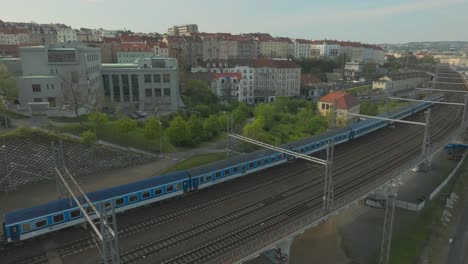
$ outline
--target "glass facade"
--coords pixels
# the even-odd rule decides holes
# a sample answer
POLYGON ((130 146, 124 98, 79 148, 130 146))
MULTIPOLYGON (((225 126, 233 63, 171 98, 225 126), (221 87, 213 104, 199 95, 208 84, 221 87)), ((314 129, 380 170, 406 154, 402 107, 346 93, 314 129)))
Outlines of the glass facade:
POLYGON ((139 101, 139 90, 138 75, 134 74, 132 74, 131 77, 132 89, 133 101, 139 101))
POLYGON ((130 91, 129 76, 125 74, 124 74, 122 75, 121 76, 122 80, 123 96, 123 101, 125 102, 129 102, 130 100, 130 91))
POLYGON ((119 75, 112 75, 113 88, 114 96, 114 101, 117 102, 121 102, 120 85, 119 78, 120 80, 119 75))

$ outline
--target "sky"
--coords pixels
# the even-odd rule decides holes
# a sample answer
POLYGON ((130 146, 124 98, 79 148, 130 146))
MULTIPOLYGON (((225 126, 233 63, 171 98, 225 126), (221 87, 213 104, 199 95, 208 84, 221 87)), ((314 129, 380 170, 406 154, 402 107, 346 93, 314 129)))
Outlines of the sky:
POLYGON ((121 29, 125 28, 137 32, 154 32, 165 33, 171 25, 197 24, 201 32, 223 32, 238 33, 263 32, 278 36, 311 39, 332 39, 358 41, 374 44, 383 43, 403 43, 417 41, 468 40, 468 0, 295 0, 125 0, 0 0, 0 19, 6 21, 48 23, 63 23, 76 28, 83 27, 92 28, 121 29))

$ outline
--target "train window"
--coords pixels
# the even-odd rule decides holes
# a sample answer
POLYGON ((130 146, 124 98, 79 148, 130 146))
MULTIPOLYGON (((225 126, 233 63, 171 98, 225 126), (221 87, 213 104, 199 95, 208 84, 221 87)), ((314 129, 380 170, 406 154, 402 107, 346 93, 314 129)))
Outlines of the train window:
POLYGON ((129 197, 129 202, 132 203, 137 201, 138 199, 137 195, 132 195, 130 196, 129 197))
POLYGON ((107 209, 111 207, 111 202, 107 201, 109 202, 106 202, 104 203, 104 207, 107 209))
POLYGON ((212 180, 212 176, 207 176, 206 179, 208 181, 212 180))
POLYGON ((283 158, 283 154, 279 154, 278 157, 278 159, 282 159, 283 158))
POLYGON ((249 164, 249 168, 254 168, 254 163, 252 162, 250 163, 249 164))
POLYGON ((95 212, 91 206, 88 206, 86 209, 87 214, 90 215, 95 214, 95 212))
POLYGON ((246 170, 246 166, 244 163, 241 167, 241 170, 244 171, 246 170))
POLYGON ((54 223, 58 223, 64 221, 64 214, 61 214, 53 216, 53 219, 54 223))
POLYGON ((31 226, 30 223, 23 223, 21 226, 22 233, 23 232, 27 232, 31 230, 31 226))
POLYGON ((43 227, 47 225, 47 220, 45 219, 40 219, 42 220, 37 220, 35 223, 35 227, 38 228, 39 228, 43 227))
POLYGON ((239 167, 234 167, 233 169, 233 173, 237 173, 239 169, 237 168, 239 167))
POLYGON ((142 199, 146 199, 150 197, 150 192, 148 191, 144 192, 142 194, 142 199))
POLYGON ((124 198, 118 198, 120 199, 116 199, 116 206, 120 206, 124 204, 124 198))
POLYGON ((216 178, 220 178, 221 176, 221 172, 216 172, 215 176, 216 178))
POLYGON ((274 156, 270 158, 272 159, 270 160, 275 161, 276 160, 276 156, 274 156))
POLYGON ((268 159, 264 159, 264 162, 262 163, 267 164, 269 163, 268 159))
POLYGON ((176 190, 180 190, 182 186, 182 184, 181 183, 177 183, 176 186, 176 190))
POLYGON ((199 180, 200 183, 204 183, 205 179, 204 177, 200 177, 199 180))
POLYGON ((301 147, 300 152, 303 153, 304 151, 303 147, 302 149, 301 147))
POLYGON ((256 162, 258 167, 259 166, 261 165, 261 160, 259 160, 256 162))
POLYGON ((81 211, 79 209, 77 210, 71 211, 70 214, 70 218, 75 218, 80 216, 81 215, 81 211))
POLYGON ((166 186, 166 191, 168 192, 172 192, 174 190, 174 186, 173 185, 170 185, 166 186))
POLYGON ((156 188, 154 191, 154 195, 156 196, 161 194, 162 193, 162 189, 160 188, 156 188))

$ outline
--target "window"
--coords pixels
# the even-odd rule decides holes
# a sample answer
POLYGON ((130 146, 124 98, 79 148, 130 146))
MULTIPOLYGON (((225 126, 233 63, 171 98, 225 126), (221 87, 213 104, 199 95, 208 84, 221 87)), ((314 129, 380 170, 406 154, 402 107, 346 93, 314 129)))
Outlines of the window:
POLYGON ((129 76, 126 74, 122 74, 124 75, 121 75, 122 82, 123 94, 123 101, 125 102, 129 102, 130 100, 130 91, 129 76))
POLYGON ((154 191, 155 196, 156 196, 162 193, 162 189, 160 188, 156 188, 154 191))
POLYGON ((216 178, 220 178, 221 176, 221 172, 216 172, 215 176, 216 178))
POLYGON ((39 84, 32 84, 32 91, 35 92, 41 92, 41 85, 39 84))
POLYGON ((150 192, 143 192, 142 195, 142 199, 146 199, 150 197, 150 192))
POLYGON ((252 162, 250 163, 249 164, 249 168, 254 168, 254 163, 252 162))
POLYGON ((23 232, 27 232, 31 230, 31 226, 30 223, 23 223, 21 226, 22 233, 23 232))
POLYGON ((124 204, 124 198, 118 198, 120 199, 116 199, 116 206, 120 206, 124 204))
POLYGON ((119 102, 121 101, 120 94, 120 76, 118 75, 112 75, 113 90, 114 96, 114 101, 119 102))
POLYGON ((269 163, 268 159, 264 159, 264 164, 268 164, 269 163))
POLYGON ((212 180, 212 176, 207 176, 206 179, 208 181, 212 180))
POLYGON ((181 183, 177 183, 176 186, 176 190, 180 190, 182 186, 182 184, 181 183))
POLYGON ((170 74, 163 74, 163 79, 164 83, 169 83, 170 81, 170 74))
POLYGON ((161 89, 157 88, 155 90, 154 88, 155 94, 156 97, 161 97, 161 89))
POLYGON ((150 87, 149 89, 145 89, 145 97, 152 97, 152 90, 150 87))
POLYGON ((38 228, 39 228, 43 227, 47 225, 47 220, 45 219, 40 219, 42 220, 37 220, 35 223, 35 227, 38 228))
POLYGON ((90 206, 86 208, 86 211, 88 215, 96 214, 95 213, 95 212, 91 206, 90 206))
POLYGON ((224 171, 225 176, 226 175, 230 175, 230 170, 228 169, 224 171))
POLYGON ((321 109, 325 109, 325 104, 321 104, 321 109))
POLYGON ((171 94, 171 89, 169 88, 165 88, 164 91, 164 96, 170 96, 171 94))
POLYGON ((166 191, 168 192, 172 192, 174 190, 174 186, 172 185, 170 185, 166 187, 166 191))
POLYGON ((241 170, 244 171, 246 170, 246 165, 245 164, 241 166, 241 170))
POLYGON ((48 97, 49 106, 52 107, 56 107, 56 98, 54 98, 50 97, 49 99, 48 97))
POLYGON ((256 162, 258 167, 259 166, 261 165, 261 160, 259 160, 256 162))
POLYGON ((237 173, 238 171, 238 167, 234 167, 233 169, 233 173, 237 173))
POLYGON ((161 81, 161 75, 159 74, 154 74, 153 77, 154 83, 160 83, 161 81))
POLYGON ((134 74, 132 74, 131 77, 132 89, 133 101, 139 101, 139 88, 138 75, 134 74))
POLYGON ((53 219, 54 223, 58 223, 64 221, 64 214, 61 214, 53 216, 53 219))
POLYGON ((129 202, 132 203, 137 201, 138 199, 137 195, 132 195, 130 196, 129 197, 129 202))
POLYGON ((71 211, 70 214, 70 218, 72 218, 72 219, 80 216, 81 215, 81 211, 79 209, 77 210, 71 211))
POLYGON ((147 83, 151 83, 151 75, 149 74, 145 74, 144 77, 144 82, 147 83))
POLYGON ((200 177, 199 180, 200 183, 204 183, 205 179, 204 177, 200 177))
POLYGON ((109 202, 105 202, 104 204, 104 208, 108 209, 109 208, 111 207, 111 202, 107 201, 109 202))

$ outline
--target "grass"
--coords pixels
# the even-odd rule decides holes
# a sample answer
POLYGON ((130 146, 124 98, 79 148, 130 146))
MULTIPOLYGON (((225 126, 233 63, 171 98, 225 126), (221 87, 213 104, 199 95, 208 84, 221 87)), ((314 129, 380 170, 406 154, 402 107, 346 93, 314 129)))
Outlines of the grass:
POLYGON ((362 85, 364 86, 360 86, 344 90, 347 91, 345 92, 356 94, 360 94, 366 92, 366 94, 370 94, 369 93, 372 88, 372 85, 362 85))
POLYGON ((185 160, 176 165, 171 167, 167 169, 164 173, 167 173, 182 170, 191 168, 207 164, 213 162, 225 159, 227 154, 223 153, 211 153, 209 154, 199 155, 185 160))
MULTIPOLYGON (((399 108, 405 107, 406 106, 410 104, 409 102, 399 102, 391 101, 393 102, 389 102, 388 107, 388 111, 390 112, 399 108)), ((378 115, 385 113, 385 103, 380 103, 382 104, 378 104, 378 115)))
POLYGON ((82 115, 78 117, 49 117, 48 119, 55 122, 66 123, 79 123, 80 121, 85 122, 88 120, 88 116, 86 115, 82 115))

